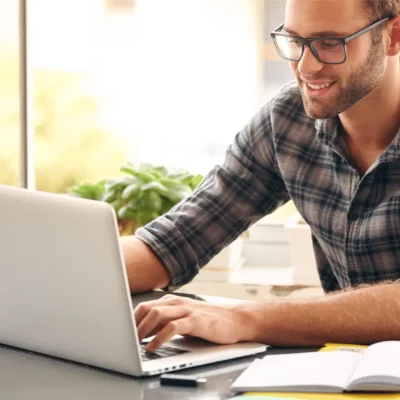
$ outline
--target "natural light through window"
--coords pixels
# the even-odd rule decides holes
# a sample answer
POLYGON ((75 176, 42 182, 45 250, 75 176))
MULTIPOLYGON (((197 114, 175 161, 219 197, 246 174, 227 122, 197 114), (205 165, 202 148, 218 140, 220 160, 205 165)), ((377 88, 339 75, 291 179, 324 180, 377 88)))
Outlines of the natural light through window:
MULTIPOLYGON (((36 143, 36 169, 38 188, 51 191, 64 191, 83 180, 90 181, 117 174, 122 163, 129 161, 138 164, 144 162, 173 167, 184 167, 195 173, 205 173, 217 163, 223 162, 225 151, 238 132, 270 96, 276 93, 281 85, 281 66, 272 55, 265 24, 268 6, 275 13, 281 3, 275 1, 255 0, 135 0, 35 0, 28 3, 28 36, 30 68, 34 76, 34 112, 36 143), (57 169, 60 177, 54 178, 48 171, 57 169), (273 62, 270 66, 265 66, 266 57, 273 62), (265 72, 271 67, 271 77, 265 72)), ((9 2, 1 2, 2 28, 2 37, 5 42, 11 31, 13 45, 11 54, 3 53, 3 63, 11 70, 18 71, 17 29, 14 22, 18 20, 17 7, 10 7, 9 2)), ((267 22, 276 25, 276 17, 267 22)), ((14 94, 19 94, 17 85, 14 94)))
POLYGON ((136 106, 143 157, 164 162, 171 160, 197 169, 211 166, 216 160, 213 155, 221 161, 222 151, 257 108, 257 28, 254 3, 240 0, 210 0, 196 1, 176 0, 165 2, 154 0, 138 0, 137 5, 138 45, 136 77, 138 94, 136 106))
POLYGON ((199 1, 175 0, 168 1, 152 0, 137 0, 134 12, 114 14, 104 13, 103 0, 67 1, 37 0, 32 11, 32 52, 36 68, 90 71, 87 87, 100 101, 102 123, 116 135, 121 135, 128 139, 131 157, 141 161, 181 166, 205 172, 216 162, 221 162, 225 148, 258 107, 258 53, 256 13, 255 3, 241 0, 203 0, 199 1))

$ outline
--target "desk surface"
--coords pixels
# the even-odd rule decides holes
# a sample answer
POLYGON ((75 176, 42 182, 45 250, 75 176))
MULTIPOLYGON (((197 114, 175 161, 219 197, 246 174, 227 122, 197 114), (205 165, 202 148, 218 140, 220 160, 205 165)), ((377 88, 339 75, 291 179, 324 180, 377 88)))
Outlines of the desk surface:
MULTIPOLYGON (((215 400, 226 399, 235 395, 229 389, 232 382, 253 360, 254 356, 223 362, 186 370, 179 372, 183 374, 194 374, 209 379, 204 387, 194 388, 185 388, 159 385, 159 377, 141 378, 132 378, 36 354, 7 347, 0 346, 0 398, 10 400, 51 400, 81 399, 90 400, 146 400, 189 399, 194 400, 200 399, 215 400)), ((271 354, 300 351, 299 349, 271 349, 266 352, 271 354)))

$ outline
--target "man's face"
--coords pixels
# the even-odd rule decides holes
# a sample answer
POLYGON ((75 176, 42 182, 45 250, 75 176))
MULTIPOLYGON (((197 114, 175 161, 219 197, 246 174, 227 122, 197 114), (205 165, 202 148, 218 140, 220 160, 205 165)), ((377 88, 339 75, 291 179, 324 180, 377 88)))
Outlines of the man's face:
MULTIPOLYGON (((305 47, 302 59, 298 62, 289 62, 294 72, 300 89, 307 114, 313 118, 319 119, 332 118, 348 109, 375 89, 383 79, 386 67, 386 60, 382 41, 374 43, 370 32, 351 41, 347 45, 347 59, 344 64, 332 65, 323 64, 314 57, 309 48, 305 47)), ((286 12, 285 27, 302 37, 313 37, 334 36, 345 37, 365 27, 373 22, 362 7, 361 0, 288 0, 286 12)))

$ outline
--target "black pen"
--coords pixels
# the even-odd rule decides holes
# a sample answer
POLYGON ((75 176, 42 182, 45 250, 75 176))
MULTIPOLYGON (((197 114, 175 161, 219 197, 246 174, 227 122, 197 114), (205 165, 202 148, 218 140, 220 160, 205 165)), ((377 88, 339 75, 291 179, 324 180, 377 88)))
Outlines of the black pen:
POLYGON ((207 382, 207 379, 191 375, 168 374, 162 374, 160 377, 160 383, 163 385, 188 386, 191 387, 196 387, 207 382))

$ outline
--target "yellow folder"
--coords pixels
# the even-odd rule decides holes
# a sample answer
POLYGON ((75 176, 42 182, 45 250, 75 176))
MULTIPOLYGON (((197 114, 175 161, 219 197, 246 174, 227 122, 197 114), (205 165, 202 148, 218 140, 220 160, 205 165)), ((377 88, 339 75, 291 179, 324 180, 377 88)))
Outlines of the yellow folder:
MULTIPOLYGON (((293 393, 289 392, 285 393, 279 392, 280 393, 264 392, 249 392, 244 394, 251 400, 251 397, 258 396, 267 400, 269 398, 289 398, 295 400, 305 399, 312 400, 387 400, 400 400, 400 393, 350 393, 343 394, 343 393, 336 394, 316 393, 293 393)), ((369 346, 348 344, 328 343, 318 351, 335 351, 341 348, 366 348, 369 346)))
POLYGON ((366 348, 369 346, 363 345, 344 344, 332 343, 327 343, 318 351, 322 352, 327 351, 335 351, 339 349, 340 348, 366 348))

